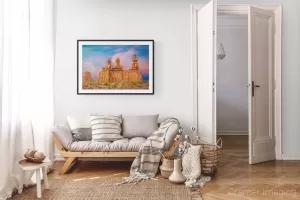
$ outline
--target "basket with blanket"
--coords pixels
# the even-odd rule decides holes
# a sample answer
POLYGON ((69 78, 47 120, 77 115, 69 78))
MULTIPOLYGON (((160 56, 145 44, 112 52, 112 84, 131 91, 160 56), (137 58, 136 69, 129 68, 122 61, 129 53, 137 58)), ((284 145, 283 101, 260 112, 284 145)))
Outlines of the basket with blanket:
MULTIPOLYGON (((220 137, 217 141, 216 144, 212 144, 206 143, 201 142, 201 141, 200 137, 197 136, 196 142, 190 140, 189 134, 184 137, 189 141, 190 145, 199 146, 201 153, 200 153, 201 173, 202 174, 206 176, 213 176, 215 175, 217 171, 220 158, 221 151, 222 147, 222 140, 220 137)), ((193 127, 191 129, 193 133, 195 130, 195 128, 193 127)))

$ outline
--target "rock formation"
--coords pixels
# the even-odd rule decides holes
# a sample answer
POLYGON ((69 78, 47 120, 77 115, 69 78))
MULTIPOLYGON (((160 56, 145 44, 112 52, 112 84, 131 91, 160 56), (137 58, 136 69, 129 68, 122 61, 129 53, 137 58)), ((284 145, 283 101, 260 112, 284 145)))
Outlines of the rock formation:
POLYGON ((132 61, 132 65, 131 69, 127 70, 123 70, 123 68, 120 63, 121 62, 119 58, 116 58, 115 63, 116 61, 116 67, 113 68, 111 65, 111 59, 108 59, 108 65, 102 68, 102 69, 99 73, 97 82, 100 83, 104 83, 108 82, 110 83, 127 82, 131 81, 134 82, 138 82, 143 81, 141 73, 139 69, 138 60, 137 56, 133 54, 132 61))
POLYGON ((123 69, 120 64, 120 59, 118 58, 116 58, 116 67, 114 68, 119 69, 123 69))
POLYGON ((138 70, 139 68, 138 61, 138 59, 135 53, 132 58, 132 63, 133 61, 132 65, 132 69, 138 70))
POLYGON ((111 69, 112 68, 111 63, 111 59, 109 57, 108 61, 108 65, 107 66, 106 65, 107 69, 111 69))
POLYGON ((84 72, 84 83, 88 83, 92 82, 92 79, 91 72, 84 72))

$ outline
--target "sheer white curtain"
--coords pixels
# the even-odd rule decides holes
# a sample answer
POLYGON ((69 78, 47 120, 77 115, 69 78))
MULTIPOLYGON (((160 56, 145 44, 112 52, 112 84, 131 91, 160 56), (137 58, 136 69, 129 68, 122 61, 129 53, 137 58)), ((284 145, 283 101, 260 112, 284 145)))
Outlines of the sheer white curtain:
MULTIPOLYGON (((19 173, 18 160, 23 159, 24 152, 29 148, 35 148, 46 153, 47 157, 53 158, 53 146, 51 140, 50 128, 53 124, 53 83, 54 61, 54 0, 1 0, 0 5, 0 110, 1 114, 0 133, 0 199, 4 199, 11 195, 12 191, 19 185, 19 173)), ((31 173, 25 177, 25 184, 30 182, 31 173)))

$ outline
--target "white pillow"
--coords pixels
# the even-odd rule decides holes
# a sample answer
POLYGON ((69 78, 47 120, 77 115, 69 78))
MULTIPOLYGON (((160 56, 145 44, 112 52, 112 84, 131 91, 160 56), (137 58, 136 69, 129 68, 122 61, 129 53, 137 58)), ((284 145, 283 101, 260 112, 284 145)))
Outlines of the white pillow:
POLYGON ((92 140, 95 141, 113 141, 118 140, 124 138, 121 136, 122 126, 122 119, 121 115, 108 115, 90 114, 90 122, 92 130, 92 140))
POLYGON ((73 139, 73 141, 83 141, 92 140, 92 136, 90 122, 90 121, 87 115, 86 118, 79 119, 71 116, 67 116, 67 122, 68 120, 69 127, 72 133, 73 139))
POLYGON ((158 114, 154 115, 149 115, 129 116, 123 116, 123 125, 122 123, 123 129, 123 135, 125 138, 142 137, 147 138, 151 135, 158 129, 158 114))
POLYGON ((76 117, 71 116, 67 116, 67 120, 70 128, 72 130, 80 128, 89 128, 91 127, 90 122, 88 115, 87 114, 86 118, 82 118, 80 119, 76 117))

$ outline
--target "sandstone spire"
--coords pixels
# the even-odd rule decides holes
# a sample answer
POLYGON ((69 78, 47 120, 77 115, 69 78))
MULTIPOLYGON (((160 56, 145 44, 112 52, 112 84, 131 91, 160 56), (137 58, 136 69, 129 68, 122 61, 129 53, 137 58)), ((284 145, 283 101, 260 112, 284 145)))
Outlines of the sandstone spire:
POLYGON ((88 83, 92 82, 92 79, 91 72, 84 72, 84 83, 88 83))
POLYGON ((112 68, 111 63, 111 59, 109 57, 108 60, 107 69, 111 69, 112 68))
POLYGON ((132 57, 132 69, 137 70, 139 69, 138 60, 137 56, 136 55, 135 53, 132 57))
POLYGON ((120 59, 118 58, 117 57, 115 61, 116 63, 116 68, 118 69, 122 69, 121 65, 120 64, 120 59))

